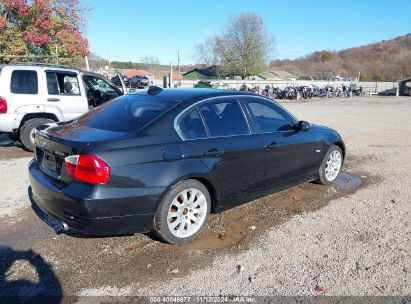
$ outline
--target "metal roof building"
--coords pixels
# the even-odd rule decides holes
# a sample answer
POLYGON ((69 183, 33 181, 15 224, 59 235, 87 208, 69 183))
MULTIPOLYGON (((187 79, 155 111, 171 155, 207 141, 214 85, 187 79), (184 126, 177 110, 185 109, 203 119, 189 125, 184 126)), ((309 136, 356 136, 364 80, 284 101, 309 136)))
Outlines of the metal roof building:
POLYGON ((264 80, 296 80, 296 76, 286 71, 278 70, 268 70, 258 75, 260 77, 264 80))

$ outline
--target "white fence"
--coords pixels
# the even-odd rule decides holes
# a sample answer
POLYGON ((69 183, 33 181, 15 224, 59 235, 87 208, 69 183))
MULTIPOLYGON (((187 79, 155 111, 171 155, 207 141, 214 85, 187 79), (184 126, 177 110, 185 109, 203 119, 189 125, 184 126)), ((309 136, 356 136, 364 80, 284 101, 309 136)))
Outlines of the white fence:
MULTIPOLYGON (((263 90, 265 86, 268 85, 282 89, 289 86, 305 86, 324 87, 328 85, 335 87, 342 87, 343 85, 350 86, 351 84, 356 85, 359 89, 360 85, 366 93, 379 93, 387 91, 396 89, 398 86, 398 82, 363 82, 353 81, 355 82, 347 81, 313 81, 299 80, 291 81, 293 80, 277 81, 267 81, 269 80, 261 81, 247 80, 243 81, 235 80, 211 80, 212 84, 217 87, 223 89, 234 89, 238 90, 245 83, 249 88, 254 87, 258 87, 263 90)), ((173 84, 175 86, 188 88, 192 88, 199 81, 186 80, 181 81, 174 81, 173 84)), ((155 84, 157 85, 162 85, 162 80, 161 82, 155 84)))

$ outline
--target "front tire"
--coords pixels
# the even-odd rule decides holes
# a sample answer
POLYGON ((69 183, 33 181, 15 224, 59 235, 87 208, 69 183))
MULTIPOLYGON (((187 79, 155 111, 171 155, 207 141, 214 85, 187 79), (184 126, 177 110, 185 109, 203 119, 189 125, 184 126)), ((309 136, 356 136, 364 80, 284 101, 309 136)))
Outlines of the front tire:
POLYGON ((171 188, 161 201, 157 212, 154 219, 153 228, 154 233, 162 240, 168 243, 175 244, 182 244, 190 241, 197 237, 203 229, 210 212, 211 206, 211 198, 207 189, 203 184, 196 180, 188 179, 177 184, 171 188))
POLYGON ((50 123, 54 122, 54 121, 50 119, 40 118, 34 118, 36 119, 31 119, 26 121, 22 127, 20 131, 20 140, 24 147, 26 149, 30 151, 34 151, 35 144, 34 143, 34 132, 35 128, 41 125, 50 123))
POLYGON ((339 173, 342 166, 343 160, 343 156, 341 148, 336 145, 332 145, 327 152, 319 169, 319 177, 317 181, 319 183, 325 185, 332 183, 337 177, 339 173))

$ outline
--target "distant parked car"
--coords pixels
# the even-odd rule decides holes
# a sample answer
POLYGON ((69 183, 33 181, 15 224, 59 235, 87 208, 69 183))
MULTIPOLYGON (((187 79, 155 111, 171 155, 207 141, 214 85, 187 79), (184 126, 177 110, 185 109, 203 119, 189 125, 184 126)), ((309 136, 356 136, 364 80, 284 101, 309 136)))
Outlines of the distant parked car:
MULTIPOLYGON (((122 87, 121 81, 119 77, 119 75, 117 75, 113 77, 112 76, 111 80, 116 86, 121 87, 122 87)), ((130 87, 130 80, 127 76, 123 75, 121 75, 122 78, 126 87, 130 87)))
POLYGON ((148 86, 149 86, 150 83, 148 78, 145 76, 134 76, 136 77, 132 77, 130 81, 130 84, 132 88, 144 88, 148 86))
POLYGON ((107 234, 121 234, 153 231, 163 240, 170 243, 185 243, 196 237, 204 227, 209 214, 236 206, 243 202, 305 182, 315 180, 323 184, 329 184, 337 178, 345 156, 345 145, 337 132, 324 126, 314 125, 298 120, 279 104, 267 98, 252 93, 206 89, 165 89, 151 87, 146 91, 124 96, 108 102, 68 124, 43 126, 36 131, 36 158, 29 164, 30 179, 34 200, 41 209, 61 222, 66 230, 72 229, 96 235, 107 234))
POLYGON ((84 72, 72 67, 53 65, 25 63, 16 64, 0 65, 0 132, 9 133, 14 140, 19 140, 27 150, 34 151, 34 131, 37 126, 52 122, 61 122, 71 120, 85 113, 90 109, 123 94, 117 87, 102 75, 88 72, 84 72))

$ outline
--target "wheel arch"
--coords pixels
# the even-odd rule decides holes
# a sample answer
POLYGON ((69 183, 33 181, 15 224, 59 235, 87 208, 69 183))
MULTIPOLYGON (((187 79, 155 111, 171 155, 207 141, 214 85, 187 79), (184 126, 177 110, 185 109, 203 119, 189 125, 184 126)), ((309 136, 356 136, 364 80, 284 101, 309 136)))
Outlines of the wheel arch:
POLYGON ((337 146, 341 149, 343 156, 343 162, 345 161, 346 153, 346 149, 345 144, 341 141, 337 141, 333 143, 333 144, 337 146))
POLYGON ((215 183, 209 178, 205 176, 201 175, 186 175, 176 180, 167 187, 163 192, 160 198, 159 197, 159 202, 162 202, 161 201, 166 194, 174 187, 181 182, 185 181, 186 180, 195 180, 199 182, 204 185, 207 189, 210 195, 211 201, 211 208, 210 213, 215 213, 217 209, 217 205, 219 194, 218 189, 215 183))
POLYGON ((210 213, 214 213, 217 208, 217 193, 215 188, 213 184, 207 179, 203 177, 193 177, 189 179, 193 179, 198 181, 204 185, 207 189, 210 195, 211 201, 211 208, 210 213))
POLYGON ((21 128, 24 124, 26 122, 29 120, 37 118, 41 118, 55 120, 53 121, 57 122, 59 121, 58 117, 54 114, 50 113, 28 113, 30 114, 26 114, 21 121, 18 129, 20 130, 21 128))

